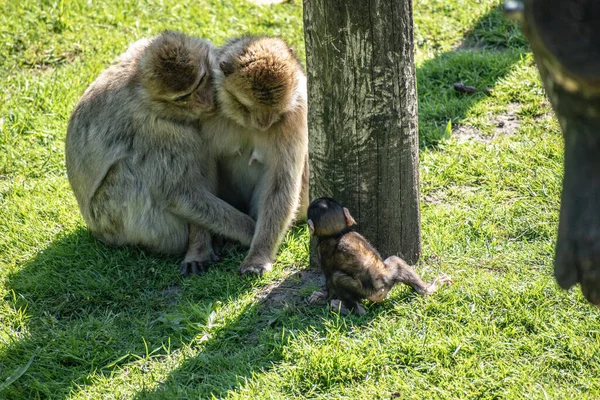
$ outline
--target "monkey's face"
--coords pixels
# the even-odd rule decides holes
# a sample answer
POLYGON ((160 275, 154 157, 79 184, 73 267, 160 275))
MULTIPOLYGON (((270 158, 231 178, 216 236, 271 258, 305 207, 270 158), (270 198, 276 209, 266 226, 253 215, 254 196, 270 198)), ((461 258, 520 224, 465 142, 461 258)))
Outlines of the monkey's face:
POLYGON ((237 40, 225 46, 219 66, 222 77, 218 85, 219 101, 224 113, 242 126, 262 131, 266 131, 282 119, 282 115, 294 107, 294 91, 298 83, 297 75, 297 61, 285 43, 279 39, 267 38, 248 38, 237 40))
POLYGON ((219 101, 224 114, 242 126, 261 131, 265 131, 281 120, 282 116, 287 110, 285 100, 270 106, 265 106, 253 95, 252 88, 244 88, 239 82, 237 86, 226 81, 224 89, 219 92, 219 101))
POLYGON ((155 107, 161 110, 165 114, 173 117, 187 119, 197 119, 203 115, 210 114, 216 111, 213 83, 213 77, 211 65, 214 49, 210 43, 201 39, 193 38, 177 32, 165 32, 154 39, 150 44, 140 62, 141 81, 155 107))

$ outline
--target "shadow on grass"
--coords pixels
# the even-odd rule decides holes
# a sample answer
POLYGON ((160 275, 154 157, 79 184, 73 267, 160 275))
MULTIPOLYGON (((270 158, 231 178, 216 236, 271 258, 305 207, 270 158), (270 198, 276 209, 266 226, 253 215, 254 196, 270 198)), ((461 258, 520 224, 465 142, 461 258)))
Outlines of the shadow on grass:
MULTIPOLYGON (((213 399, 227 398, 231 391, 239 390, 253 375, 266 372, 281 362, 294 362, 285 355, 287 347, 300 335, 308 335, 321 338, 327 336, 327 332, 332 330, 345 335, 350 330, 367 328, 371 321, 379 317, 391 304, 375 304, 367 305, 368 313, 363 316, 342 316, 329 312, 328 306, 307 306, 307 299, 312 292, 324 285, 324 278, 319 270, 303 269, 292 273, 281 281, 270 285, 259 292, 257 302, 244 310, 240 317, 219 331, 200 349, 198 355, 185 361, 162 382, 156 389, 140 391, 134 399, 167 399, 184 398, 213 399)), ((296 378, 293 390, 304 394, 315 390, 315 384, 325 393, 333 383, 328 371, 324 371, 322 377, 313 371, 305 371, 310 375, 310 379, 296 378)), ((407 287, 403 287, 404 295, 394 297, 394 303, 410 303, 418 296, 407 287)), ((297 371, 301 376, 304 371, 297 371)))
POLYGON ((417 69, 419 127, 420 149, 434 148, 442 140, 448 137, 446 127, 449 120, 454 125, 466 116, 470 108, 486 98, 485 89, 491 88, 508 74, 528 48, 528 44, 516 24, 504 18, 502 6, 496 6, 476 22, 466 34, 458 47, 454 50, 441 53, 434 58, 424 62, 417 69), (454 82, 463 82, 478 89, 477 93, 471 94, 457 93, 453 87, 454 82))
POLYGON ((184 315, 183 327, 205 322, 214 304, 233 301, 251 288, 251 282, 235 273, 235 266, 232 260, 216 266, 208 273, 198 278, 184 279, 178 273, 178 257, 162 257, 127 248, 107 248, 92 238, 85 228, 80 228, 72 233, 60 236, 44 250, 25 263, 16 273, 9 275, 5 285, 11 295, 7 300, 10 305, 24 316, 26 333, 15 332, 21 339, 11 344, 0 354, 1 378, 5 379, 11 373, 27 363, 33 354, 35 358, 26 373, 0 394, 2 399, 49 398, 66 398, 69 394, 91 383, 91 375, 95 372, 108 376, 120 367, 153 351, 157 354, 165 354, 180 347, 194 335, 193 328, 180 329, 170 316, 184 315))
POLYGON ((7 300, 10 306, 25 316, 26 333, 0 353, 1 380, 34 359, 24 374, 0 393, 1 399, 48 398, 65 398, 98 383, 98 378, 110 378, 136 366, 132 364, 141 359, 162 358, 187 346, 199 352, 198 356, 184 361, 156 391, 138 393, 137 398, 211 397, 224 395, 255 371, 266 368, 280 360, 285 337, 281 329, 321 329, 323 322, 319 315, 329 316, 325 307, 306 307, 305 298, 324 282, 320 272, 296 271, 282 281, 257 289, 253 278, 238 276, 236 269, 245 254, 239 253, 231 254, 205 274, 185 280, 178 274, 178 257, 162 257, 127 248, 107 248, 92 238, 86 229, 80 228, 69 234, 60 236, 45 249, 37 254, 6 280, 6 287, 13 295, 7 300), (236 315, 232 320, 219 320, 218 311, 223 307, 241 307, 230 314, 236 315), (244 300, 254 288, 258 292, 249 302, 244 300))

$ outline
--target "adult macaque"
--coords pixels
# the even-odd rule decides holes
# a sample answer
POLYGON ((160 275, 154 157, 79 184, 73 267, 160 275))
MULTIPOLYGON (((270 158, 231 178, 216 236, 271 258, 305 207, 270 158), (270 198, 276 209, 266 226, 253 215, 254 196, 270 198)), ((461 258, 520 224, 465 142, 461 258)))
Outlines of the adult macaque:
POLYGON ((245 37, 231 40, 218 50, 218 61, 214 71, 216 91, 220 110, 219 114, 205 121, 202 125, 203 135, 209 136, 219 163, 219 175, 218 196, 256 219, 256 231, 247 256, 239 268, 240 273, 261 273, 270 270, 279 244, 295 215, 304 215, 308 201, 308 143, 306 89, 306 79, 301 67, 293 52, 282 39, 261 37, 245 37))
POLYGON ((134 245, 161 253, 174 254, 186 252, 189 235, 191 245, 182 266, 182 273, 197 273, 216 258, 211 245, 211 233, 216 233, 250 246, 255 228, 255 221, 216 196, 216 160, 210 152, 207 142, 200 134, 199 122, 216 112, 213 91, 213 47, 209 42, 176 32, 165 32, 158 36, 136 42, 91 84, 76 105, 69 123, 66 142, 66 163, 69 180, 85 222, 94 236, 111 245, 134 245))
POLYGON ((430 294, 436 291, 440 285, 452 283, 450 277, 442 276, 427 285, 405 261, 396 256, 391 256, 384 261, 374 247, 361 235, 354 230, 355 222, 347 208, 341 206, 336 200, 329 198, 320 198, 312 201, 308 209, 308 223, 311 234, 317 237, 317 255, 319 264, 325 275, 327 294, 320 292, 314 292, 309 299, 309 303, 319 303, 326 299, 331 300, 331 309, 339 309, 341 313, 352 312, 361 316, 365 311, 359 302, 364 299, 376 302, 381 302, 396 283, 403 283, 410 286, 422 295, 430 294))

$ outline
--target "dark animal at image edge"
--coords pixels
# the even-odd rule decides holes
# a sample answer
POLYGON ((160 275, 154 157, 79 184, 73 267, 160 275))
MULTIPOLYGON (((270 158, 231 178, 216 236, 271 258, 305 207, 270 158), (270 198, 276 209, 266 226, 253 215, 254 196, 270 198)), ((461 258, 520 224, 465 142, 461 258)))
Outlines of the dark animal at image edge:
POLYGON ((547 94, 562 130, 564 138, 564 172, 554 266, 554 274, 559 285, 565 290, 579 283, 583 294, 588 301, 600 307, 600 187, 600 51, 597 43, 600 32, 600 3, 595 1, 534 0, 514 1, 505 1, 505 12, 508 17, 521 22, 523 31, 531 46, 547 94))

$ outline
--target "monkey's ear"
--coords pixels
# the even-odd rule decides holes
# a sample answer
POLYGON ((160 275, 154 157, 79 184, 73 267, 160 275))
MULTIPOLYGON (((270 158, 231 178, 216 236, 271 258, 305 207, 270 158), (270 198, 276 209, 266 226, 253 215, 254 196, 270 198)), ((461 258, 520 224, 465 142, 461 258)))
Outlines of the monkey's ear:
POLYGON ((309 228, 310 235, 313 236, 314 234, 314 225, 312 221, 313 220, 308 219, 307 223, 309 228))
POLYGON ((351 226, 355 224, 356 224, 356 222, 352 216, 350 214, 349 210, 345 207, 343 208, 347 226, 351 226))
POLYGON ((230 62, 222 61, 219 65, 219 66, 221 70, 224 74, 225 76, 229 76, 230 74, 234 72, 234 67, 232 63, 230 62))

